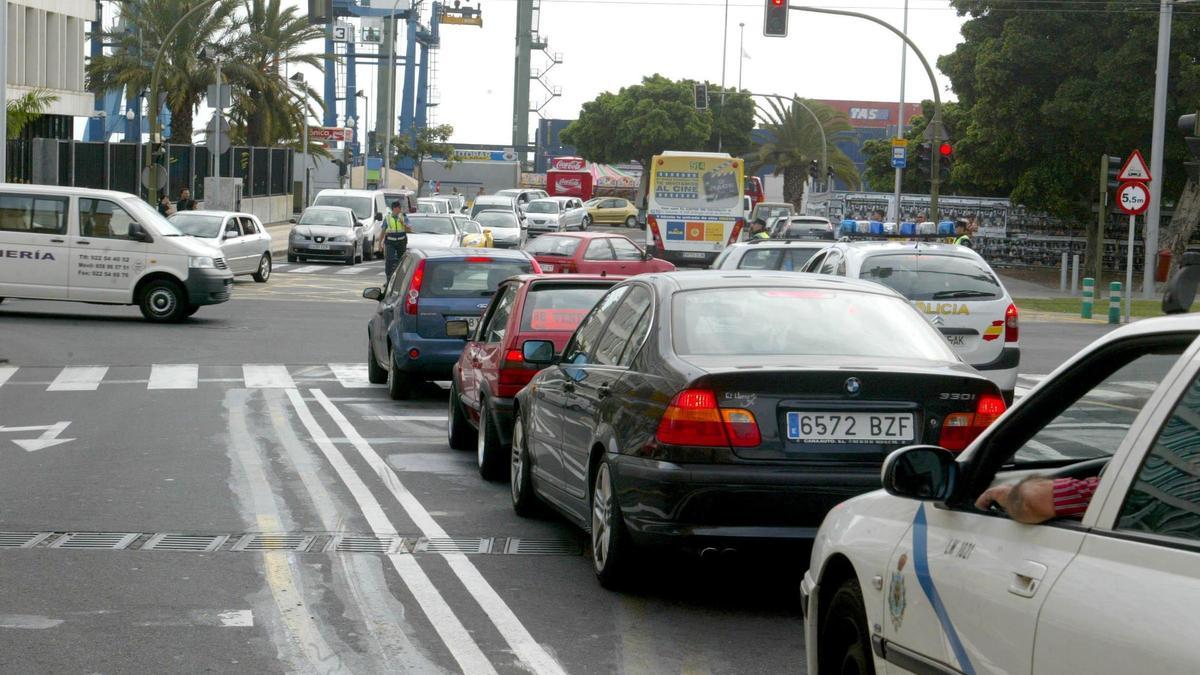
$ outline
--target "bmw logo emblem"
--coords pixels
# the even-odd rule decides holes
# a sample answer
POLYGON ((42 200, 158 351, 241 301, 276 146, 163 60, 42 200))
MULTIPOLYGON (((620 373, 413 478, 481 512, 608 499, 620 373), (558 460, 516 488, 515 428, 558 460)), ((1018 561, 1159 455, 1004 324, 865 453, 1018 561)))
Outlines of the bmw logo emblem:
POLYGON ((845 389, 848 394, 855 397, 861 390, 861 383, 858 378, 850 377, 845 382, 845 389))

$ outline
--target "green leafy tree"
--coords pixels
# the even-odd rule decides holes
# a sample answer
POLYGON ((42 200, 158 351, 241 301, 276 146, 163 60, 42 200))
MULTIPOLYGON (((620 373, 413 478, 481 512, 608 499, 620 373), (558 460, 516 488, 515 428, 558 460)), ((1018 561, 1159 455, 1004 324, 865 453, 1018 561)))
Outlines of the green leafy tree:
POLYGON ((834 134, 852 129, 845 114, 818 102, 805 99, 796 99, 813 113, 796 103, 786 105, 775 99, 768 99, 760 110, 761 128, 768 133, 770 139, 758 146, 748 157, 749 171, 755 173, 766 167, 772 167, 773 175, 784 177, 784 199, 799 208, 811 164, 815 160, 819 162, 826 155, 836 177, 845 183, 857 188, 860 183, 857 168, 851 159, 834 144, 834 134))
MULTIPOLYGON (((155 57, 163 46, 163 40, 178 21, 199 4, 200 0, 117 0, 118 9, 124 23, 102 33, 102 40, 111 46, 105 54, 91 59, 87 67, 87 88, 95 93, 124 88, 129 92, 148 91, 155 57)), ((171 143, 192 143, 194 110, 206 93, 207 86, 215 81, 214 65, 198 57, 204 47, 214 53, 227 53, 232 51, 227 45, 239 39, 230 34, 230 22, 237 5, 233 0, 221 0, 194 17, 174 35, 163 54, 159 85, 171 114, 171 143)))
POLYGON ((656 74, 644 78, 640 84, 624 87, 618 93, 603 92, 595 99, 584 104, 577 120, 571 123, 561 134, 562 143, 575 147, 582 156, 592 162, 609 164, 632 161, 641 165, 643 170, 641 194, 645 194, 650 172, 649 167, 653 156, 667 150, 692 151, 705 149, 712 134, 712 120, 709 112, 696 110, 692 82, 674 81, 656 74))
POLYGON ((452 125, 445 124, 417 129, 412 137, 401 135, 393 137, 394 153, 395 158, 407 158, 413 160, 415 168, 414 175, 419 187, 423 184, 422 161, 432 157, 440 157, 442 165, 449 168, 459 161, 455 155, 453 145, 449 143, 449 138, 453 135, 454 129, 452 125))
MULTIPOLYGON (((951 0, 960 13, 970 17, 962 27, 963 40, 952 53, 939 58, 938 66, 948 77, 965 113, 956 146, 955 176, 991 193, 1009 195, 1013 200, 1031 208, 1086 223, 1094 219, 1092 207, 1098 200, 1099 157, 1104 153, 1124 155, 1137 146, 1148 150, 1152 121, 1157 6, 1135 7, 1124 1, 1094 2, 1082 10, 1044 3, 1036 9, 1023 0, 951 0)), ((1174 19, 1167 112, 1169 122, 1200 104, 1200 15, 1180 13, 1174 19)), ((1200 185, 1187 184, 1181 163, 1185 156, 1181 133, 1173 133, 1173 124, 1169 126, 1162 177, 1166 202, 1179 201, 1168 237, 1182 248, 1200 218, 1200 185)))
POLYGON ((309 24, 307 16, 300 13, 296 7, 282 5, 280 0, 247 0, 244 5, 245 19, 240 21, 232 55, 224 72, 232 83, 233 101, 229 116, 232 126, 232 136, 235 141, 253 146, 296 145, 302 140, 304 116, 318 117, 323 108, 320 102, 320 94, 303 82, 292 82, 282 74, 303 65, 322 69, 322 55, 304 51, 305 43, 324 37, 323 27, 309 24))
POLYGON ((756 106, 754 100, 744 92, 728 87, 722 100, 720 85, 708 83, 707 87, 708 95, 708 110, 711 122, 711 132, 704 149, 710 152, 724 152, 736 157, 743 157, 754 148, 752 133, 756 123, 756 106))
POLYGON ((42 89, 34 89, 17 98, 7 101, 6 119, 7 139, 17 139, 26 127, 44 114, 46 109, 60 97, 42 89))

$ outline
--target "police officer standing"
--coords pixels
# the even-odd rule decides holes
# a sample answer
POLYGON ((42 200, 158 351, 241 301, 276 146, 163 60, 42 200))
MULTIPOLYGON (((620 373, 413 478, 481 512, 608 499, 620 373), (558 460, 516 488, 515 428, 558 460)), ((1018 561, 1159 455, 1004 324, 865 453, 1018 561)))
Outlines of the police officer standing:
POLYGON ((952 243, 969 248, 973 248, 970 236, 971 232, 969 224, 966 220, 959 219, 956 224, 956 235, 952 243))
POLYGON ((391 211, 385 218, 384 223, 385 231, 384 244, 386 252, 386 260, 385 264, 386 276, 389 281, 407 247, 407 238, 408 226, 402 211, 402 201, 396 200, 391 203, 391 211))

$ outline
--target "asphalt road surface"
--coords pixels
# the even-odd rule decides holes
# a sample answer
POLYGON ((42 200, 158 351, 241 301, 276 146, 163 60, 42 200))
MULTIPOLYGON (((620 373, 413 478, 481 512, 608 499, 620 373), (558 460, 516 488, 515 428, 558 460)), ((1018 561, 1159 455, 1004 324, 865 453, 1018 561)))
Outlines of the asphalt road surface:
MULTIPOLYGON (((0 611, 0 672, 163 672, 774 673, 803 671, 802 621, 795 591, 806 562, 802 554, 785 552, 707 563, 669 554, 651 560, 637 589, 621 594, 601 590, 590 571, 585 537, 558 517, 522 520, 511 512, 507 485, 485 483, 476 474, 473 455, 449 450, 445 438, 446 391, 435 383, 410 402, 391 402, 382 388, 365 382, 365 323, 373 306, 358 293, 383 278, 377 273, 279 273, 267 285, 239 280, 231 303, 205 308, 183 325, 145 324, 136 309, 10 300, 0 305, 0 611)), ((1023 371, 1043 375, 1106 329, 1093 326, 1025 323, 1022 327, 1023 371)))

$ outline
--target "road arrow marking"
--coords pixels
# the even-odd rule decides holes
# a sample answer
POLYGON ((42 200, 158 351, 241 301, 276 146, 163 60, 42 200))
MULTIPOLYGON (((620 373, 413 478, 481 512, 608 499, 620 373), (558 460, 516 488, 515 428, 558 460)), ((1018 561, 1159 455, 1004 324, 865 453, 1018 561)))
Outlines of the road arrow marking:
POLYGON ((0 432, 19 432, 42 431, 41 435, 34 439, 14 439, 13 442, 28 452, 32 452, 44 449, 75 440, 74 438, 56 438, 72 423, 68 421, 61 421, 51 425, 37 426, 9 427, 0 426, 0 432))

